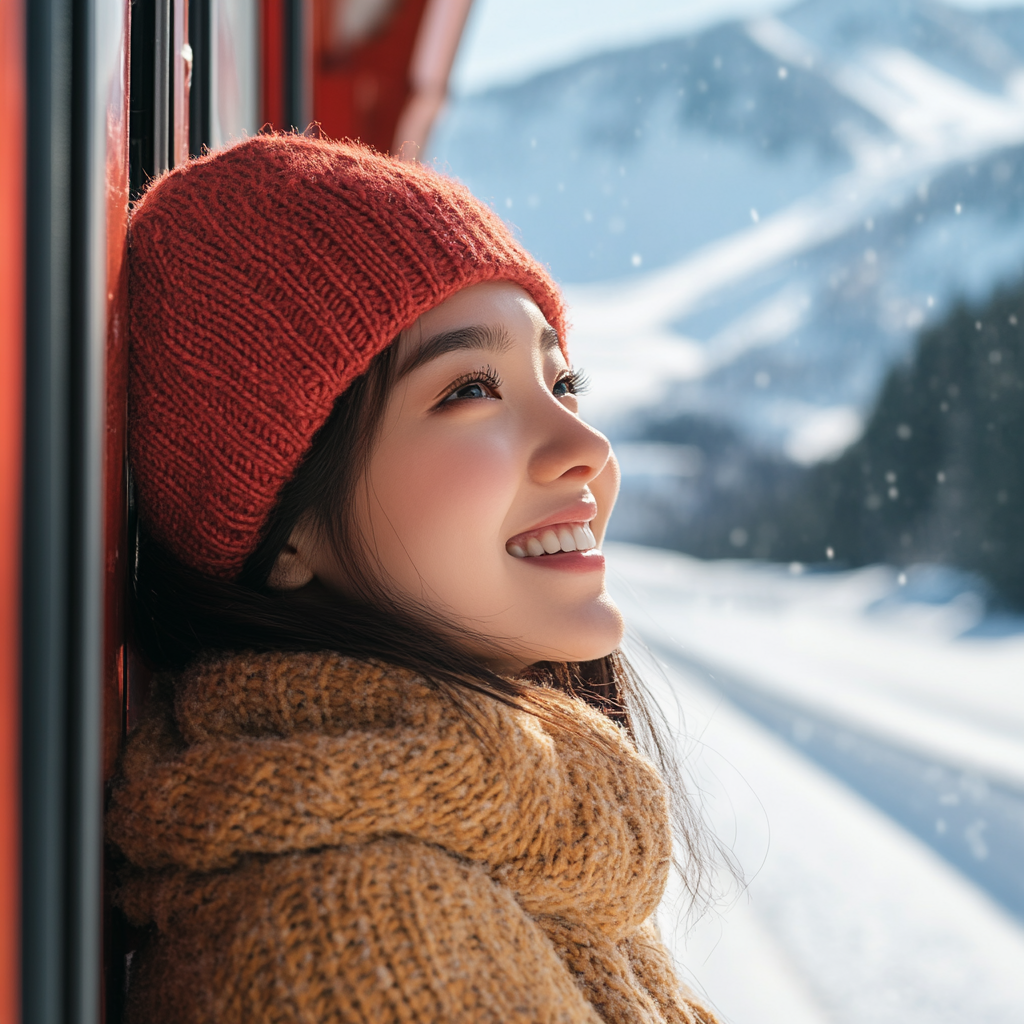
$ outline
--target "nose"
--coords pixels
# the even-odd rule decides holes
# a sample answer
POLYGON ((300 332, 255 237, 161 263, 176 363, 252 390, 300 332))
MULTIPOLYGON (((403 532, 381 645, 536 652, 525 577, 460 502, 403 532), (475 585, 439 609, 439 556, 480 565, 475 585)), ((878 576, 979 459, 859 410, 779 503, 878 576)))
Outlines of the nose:
POLYGON ((581 486, 589 483, 603 471, 611 456, 611 445, 606 437, 553 398, 534 422, 537 433, 529 464, 529 476, 535 483, 546 484, 561 479, 571 480, 581 486))

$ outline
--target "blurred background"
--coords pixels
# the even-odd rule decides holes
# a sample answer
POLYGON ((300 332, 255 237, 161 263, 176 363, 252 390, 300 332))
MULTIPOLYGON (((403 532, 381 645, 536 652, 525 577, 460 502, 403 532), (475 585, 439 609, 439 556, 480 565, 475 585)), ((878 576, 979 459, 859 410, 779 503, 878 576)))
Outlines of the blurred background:
POLYGON ((583 413, 612 438, 623 469, 623 491, 611 524, 613 587, 631 623, 634 649, 671 720, 709 816, 751 880, 690 929, 678 903, 663 924, 693 981, 732 1023, 1024 1021, 1024 4, 978 0, 588 0, 474 0, 452 71, 449 98, 420 157, 459 178, 500 213, 564 286, 571 305, 573 358, 592 380, 583 413))

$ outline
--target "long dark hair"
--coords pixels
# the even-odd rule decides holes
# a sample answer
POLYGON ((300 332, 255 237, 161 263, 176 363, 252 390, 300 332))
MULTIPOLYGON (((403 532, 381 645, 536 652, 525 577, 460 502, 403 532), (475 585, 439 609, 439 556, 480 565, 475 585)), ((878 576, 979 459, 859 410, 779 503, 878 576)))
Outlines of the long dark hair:
POLYGON ((388 591, 368 552, 353 533, 352 507, 365 473, 392 386, 400 373, 393 345, 384 350, 338 400, 293 478, 287 483, 265 525, 260 541, 236 580, 215 579, 185 565, 150 536, 143 522, 138 526, 132 589, 131 618, 135 642, 147 663, 155 670, 180 670, 204 651, 335 651, 357 659, 381 661, 412 670, 458 701, 468 689, 572 728, 561 701, 545 699, 554 690, 582 699, 620 723, 660 766, 672 795, 675 838, 682 845, 679 869, 688 890, 696 900, 707 895, 709 836, 682 783, 678 768, 637 675, 620 652, 588 662, 543 662, 514 678, 493 671, 469 652, 475 636, 467 631, 455 634, 451 624, 424 607, 404 602, 388 591), (310 523, 344 559, 348 578, 355 581, 358 598, 341 594, 315 581, 298 590, 273 590, 267 583, 277 556, 301 518, 310 523))

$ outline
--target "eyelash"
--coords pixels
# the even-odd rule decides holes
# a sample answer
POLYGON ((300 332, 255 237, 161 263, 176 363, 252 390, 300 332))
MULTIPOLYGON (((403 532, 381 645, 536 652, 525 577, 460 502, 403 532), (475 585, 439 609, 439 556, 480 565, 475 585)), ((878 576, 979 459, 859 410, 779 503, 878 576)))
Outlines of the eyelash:
POLYGON ((568 386, 569 394, 576 396, 582 395, 588 391, 590 387, 590 380, 582 370, 572 369, 562 374, 555 382, 556 387, 560 384, 565 384, 568 386))
POLYGON ((474 383, 484 384, 494 392, 499 392, 502 386, 502 381, 491 367, 487 365, 484 369, 465 374, 450 383, 439 405, 452 404, 451 400, 458 391, 474 383))
MULTIPOLYGON (((494 392, 500 392, 503 385, 501 379, 490 366, 480 370, 465 374, 450 383, 439 405, 454 404, 452 398, 460 390, 474 383, 484 384, 494 392)), ((577 396, 589 391, 589 380, 582 371, 573 369, 565 372, 555 380, 554 387, 565 385, 570 395, 577 396)))

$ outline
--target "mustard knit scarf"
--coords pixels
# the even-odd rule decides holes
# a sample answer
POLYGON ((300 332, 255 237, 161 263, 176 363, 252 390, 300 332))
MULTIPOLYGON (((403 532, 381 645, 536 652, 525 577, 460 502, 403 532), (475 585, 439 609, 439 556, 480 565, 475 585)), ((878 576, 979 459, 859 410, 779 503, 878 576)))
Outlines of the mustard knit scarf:
POLYGON ((107 816, 108 836, 129 862, 118 898, 130 920, 149 934, 131 965, 127 1020, 147 1024, 286 1022, 612 1024, 714 1021, 678 982, 650 921, 664 889, 671 854, 665 791, 656 771, 614 724, 578 701, 570 704, 581 731, 575 735, 485 697, 469 696, 465 710, 406 671, 325 654, 230 655, 199 662, 177 682, 175 704, 136 727, 128 743, 107 816))

